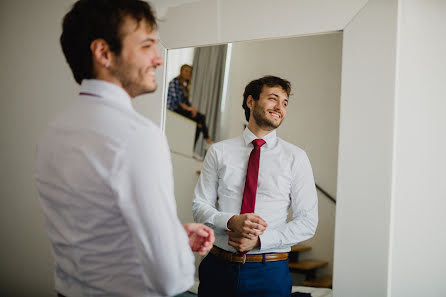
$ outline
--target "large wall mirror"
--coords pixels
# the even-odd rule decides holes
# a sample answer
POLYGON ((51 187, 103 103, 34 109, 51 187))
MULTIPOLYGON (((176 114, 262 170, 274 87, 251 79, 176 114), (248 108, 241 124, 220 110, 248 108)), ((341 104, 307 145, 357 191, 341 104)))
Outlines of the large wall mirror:
MULTIPOLYGON (((166 80, 164 94, 169 97, 169 85, 180 73, 181 65, 186 64, 193 66, 189 94, 189 100, 198 111, 205 115, 210 138, 214 142, 239 136, 245 127, 246 123, 242 107, 243 91, 248 82, 264 75, 275 75, 289 80, 293 86, 286 118, 277 131, 278 136, 300 147, 306 151, 311 161, 318 190, 319 204, 319 224, 315 237, 300 244, 311 247, 311 250, 300 253, 299 260, 318 260, 327 264, 315 270, 316 276, 333 275, 334 232, 336 203, 335 199, 337 175, 341 82, 343 32, 326 33, 297 37, 238 42, 214 46, 176 49, 168 49, 166 61, 166 80)), ((175 192, 179 217, 184 222, 193 220, 191 206, 195 184, 208 146, 201 132, 195 139, 197 123, 172 110, 168 107, 166 113, 165 131, 171 148, 175 182, 175 192)), ((304 273, 292 273, 294 285, 301 285, 305 277, 304 273)))

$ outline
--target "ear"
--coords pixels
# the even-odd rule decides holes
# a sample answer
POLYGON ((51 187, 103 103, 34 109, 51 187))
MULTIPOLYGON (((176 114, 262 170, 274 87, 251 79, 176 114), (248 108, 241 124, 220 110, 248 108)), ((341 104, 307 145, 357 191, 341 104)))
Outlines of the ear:
POLYGON ((254 101, 253 97, 250 95, 249 95, 247 99, 247 103, 246 101, 247 106, 251 109, 253 105, 254 101))
POLYGON ((92 53, 93 65, 95 65, 95 64, 99 67, 103 67, 107 68, 110 66, 112 58, 111 52, 108 44, 105 40, 101 39, 95 39, 90 45, 90 49, 92 53))

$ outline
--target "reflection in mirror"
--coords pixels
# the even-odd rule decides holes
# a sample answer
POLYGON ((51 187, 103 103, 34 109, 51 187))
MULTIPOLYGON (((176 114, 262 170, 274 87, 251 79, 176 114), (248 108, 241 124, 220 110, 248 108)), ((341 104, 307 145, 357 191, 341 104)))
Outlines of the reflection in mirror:
MULTIPOLYGON (((342 41, 342 32, 282 39, 241 42, 220 46, 169 50, 167 57, 167 78, 169 82, 179 75, 181 66, 186 63, 193 66, 189 99, 192 106, 205 115, 210 137, 213 142, 240 136, 246 125, 242 104, 244 88, 248 82, 265 75, 275 75, 290 81, 292 88, 286 117, 277 132, 278 136, 298 146, 306 151, 311 162, 316 183, 322 190, 318 190, 319 204, 319 223, 315 237, 300 244, 310 246, 311 250, 300 252, 299 261, 317 259, 322 267, 306 272, 302 270, 292 270, 293 284, 299 285, 307 278, 331 275, 333 270, 334 225, 335 219, 335 201, 331 201, 327 196, 335 196, 336 191, 341 73, 342 41)), ((193 220, 191 208, 193 192, 207 147, 201 134, 194 149, 194 143, 197 123, 168 109, 166 119, 166 134, 171 148, 175 182, 175 192, 179 217, 184 222, 193 220)))
MULTIPOLYGON (((193 60, 194 67, 186 63, 180 65, 176 64, 181 61, 182 56, 189 60, 190 49, 177 50, 169 52, 168 56, 176 57, 175 67, 170 62, 168 70, 174 73, 168 73, 169 82, 167 89, 167 109, 176 113, 176 118, 179 115, 195 122, 195 131, 193 141, 192 152, 190 149, 189 142, 187 140, 187 152, 183 152, 183 147, 174 147, 173 150, 188 154, 191 152, 197 157, 203 159, 206 150, 219 130, 221 100, 224 81, 225 65, 227 53, 227 45, 214 46, 198 48, 194 49, 193 60)), ((189 135, 188 130, 182 130, 189 135)))

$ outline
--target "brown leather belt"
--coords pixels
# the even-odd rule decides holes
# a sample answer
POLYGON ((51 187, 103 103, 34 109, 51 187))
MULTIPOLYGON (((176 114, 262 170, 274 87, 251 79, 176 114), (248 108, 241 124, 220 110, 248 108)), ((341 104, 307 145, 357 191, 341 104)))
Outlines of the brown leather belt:
POLYGON ((265 257, 265 262, 285 260, 288 259, 288 253, 284 252, 285 253, 280 253, 258 254, 248 254, 242 255, 228 252, 215 246, 209 252, 226 261, 231 262, 237 263, 254 262, 263 262, 263 254, 265 257))

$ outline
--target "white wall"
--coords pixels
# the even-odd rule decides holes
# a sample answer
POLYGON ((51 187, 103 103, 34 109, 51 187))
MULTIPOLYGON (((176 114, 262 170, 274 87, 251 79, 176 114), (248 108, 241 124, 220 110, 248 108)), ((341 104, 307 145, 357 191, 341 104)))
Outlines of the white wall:
POLYGON ((43 228, 43 221, 33 183, 34 154, 38 140, 49 119, 68 104, 69 97, 76 94, 76 85, 62 55, 58 41, 62 16, 69 6, 69 1, 2 1, 0 13, 0 34, 2 42, 0 59, 1 71, 0 83, 2 92, 0 125, 2 141, 1 166, 1 190, 2 204, 0 209, 1 225, 1 268, 0 290, 12 290, 16 294, 10 295, 0 294, 4 296, 31 296, 31 292, 40 296, 53 296, 52 263, 52 256, 50 252, 50 246, 43 228))
POLYGON ((446 82, 446 1, 410 1, 404 0, 399 2, 399 51, 396 114, 395 122, 396 130, 394 170, 394 199, 393 203, 390 264, 391 263, 389 296, 396 297, 428 296, 433 297, 446 297, 446 233, 445 229, 446 191, 445 175, 446 167, 446 82))
MULTIPOLYGON (((196 172, 201 169, 202 162, 178 153, 172 152, 171 156, 172 160, 174 179, 175 194, 178 216, 180 220, 183 224, 186 223, 194 222, 192 211, 193 192, 199 177, 199 173, 196 172)), ((195 267, 196 265, 195 276, 198 280, 198 268, 200 263, 204 257, 199 255, 198 253, 194 253, 195 257, 195 267)))
POLYGON ((339 150, 337 207, 335 239, 334 288, 336 296, 386 296, 387 284, 389 237, 393 147, 393 134, 395 83, 397 21, 397 1, 369 1, 365 8, 360 11, 344 30, 341 108, 339 150))
POLYGON ((175 186, 175 193, 178 215, 182 223, 186 223, 193 222, 192 205, 194 189, 199 177, 199 173, 196 172, 201 169, 202 162, 180 154, 172 153, 172 160, 175 186))
MULTIPOLYGON (((0 2, 0 38, 1 42, 0 57, 0 88, 1 92, 0 109, 1 115, 0 120, 1 138, 0 173, 1 183, 0 190, 1 202, 0 213, 1 243, 0 296, 54 296, 53 273, 53 259, 44 228, 44 223, 33 181, 34 162, 36 145, 48 122, 76 96, 78 88, 66 63, 59 45, 62 18, 74 1, 69 0, 21 1, 6 0, 0 2), (6 294, 7 290, 14 293, 6 294)), ((162 107, 161 97, 162 87, 155 94, 135 99, 135 107, 145 115, 150 117, 157 123, 161 123, 162 107)), ((157 71, 157 80, 162 84, 163 68, 157 71)))
POLYGON ((230 42, 268 38, 286 37, 330 31, 342 30, 356 13, 364 6, 367 0, 338 0, 334 1, 318 0, 277 0, 273 2, 265 0, 171 0, 151 0, 155 7, 160 9, 164 12, 160 23, 160 36, 166 48, 177 48, 208 45, 230 42))
MULTIPOLYGON (((316 181, 319 185, 334 196, 336 192, 336 184, 339 130, 339 114, 341 75, 342 33, 332 33, 319 35, 258 41, 233 43, 228 86, 228 102, 223 118, 227 128, 222 134, 227 138, 237 137, 242 133, 245 122, 244 111, 241 107, 245 85, 252 80, 268 74, 274 75, 290 80, 292 87, 292 92, 287 110, 287 115, 277 134, 284 139, 297 145, 306 151, 311 161, 316 181)), ((314 238, 305 243, 314 247, 311 252, 302 253, 302 259, 308 258, 326 260, 330 264, 324 269, 319 269, 321 274, 331 274, 333 261, 335 204, 327 199, 323 194, 319 193, 319 211, 320 221, 317 232, 314 238)))

